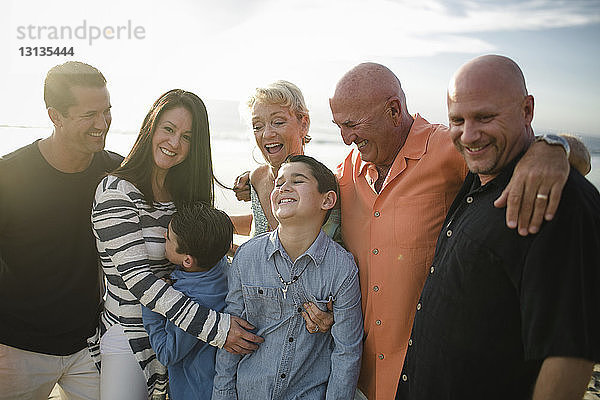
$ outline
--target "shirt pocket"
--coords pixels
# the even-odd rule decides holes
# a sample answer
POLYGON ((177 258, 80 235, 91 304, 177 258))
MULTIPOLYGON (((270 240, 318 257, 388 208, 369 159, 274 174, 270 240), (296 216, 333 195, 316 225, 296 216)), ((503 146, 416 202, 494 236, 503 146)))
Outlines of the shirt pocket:
POLYGON ((327 304, 330 301, 334 302, 334 300, 333 296, 329 296, 325 298, 316 297, 309 294, 308 297, 308 301, 313 303, 322 311, 328 311, 327 304))
POLYGON ((281 301, 279 298, 280 292, 280 288, 257 286, 242 285, 242 290, 245 302, 245 306, 249 322, 260 325, 265 322, 277 320, 281 319, 282 312, 281 301))
POLYGON ((396 199, 394 217, 394 237, 398 247, 412 249, 434 247, 446 214, 445 201, 445 195, 442 193, 432 193, 415 196, 400 196, 396 199))

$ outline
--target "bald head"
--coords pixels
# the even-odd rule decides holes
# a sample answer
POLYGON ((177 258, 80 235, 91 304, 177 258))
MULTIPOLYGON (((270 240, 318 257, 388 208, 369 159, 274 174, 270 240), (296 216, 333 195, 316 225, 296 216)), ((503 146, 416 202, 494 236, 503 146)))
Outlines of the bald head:
POLYGON ((533 139, 531 124, 533 118, 534 102, 532 95, 528 95, 522 71, 515 62, 504 56, 488 55, 473 59, 458 69, 449 83, 448 92, 448 113, 450 133, 456 147, 463 155, 470 170, 479 175, 481 182, 485 183, 494 178, 501 170, 530 145, 533 139))
POLYGON ((360 99, 366 102, 371 102, 384 101, 391 97, 395 96, 399 98, 405 109, 405 97, 399 80, 393 72, 383 65, 375 63, 361 63, 353 68, 344 75, 338 82, 332 99, 360 99))
POLYGON ((500 91, 503 93, 512 95, 519 99, 523 98, 527 95, 527 91, 524 77, 520 68, 514 61, 507 57, 496 55, 485 55, 476 58, 466 63, 458 69, 450 81, 448 89, 448 97, 455 97, 458 93, 470 92, 476 89, 480 90, 484 87, 491 91, 500 91))

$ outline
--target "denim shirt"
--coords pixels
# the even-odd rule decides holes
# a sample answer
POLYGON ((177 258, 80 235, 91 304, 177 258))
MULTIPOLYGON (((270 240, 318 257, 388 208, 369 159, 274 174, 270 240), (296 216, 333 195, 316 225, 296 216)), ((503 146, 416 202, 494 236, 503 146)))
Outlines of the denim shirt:
POLYGON ((228 273, 229 292, 226 299, 226 312, 246 319, 257 328, 256 334, 266 339, 254 353, 242 356, 230 354, 222 348, 217 351, 216 371, 212 399, 248 399, 252 400, 281 399, 353 399, 359 372, 362 350, 363 328, 358 270, 351 254, 334 242, 322 231, 307 251, 292 262, 279 240, 277 230, 257 236, 239 247, 228 273), (334 323, 329 333, 308 333, 301 314, 303 302, 314 302, 324 311, 329 300, 333 301, 334 323), (298 280, 289 285, 285 294, 277 270, 288 283, 298 276, 298 280))

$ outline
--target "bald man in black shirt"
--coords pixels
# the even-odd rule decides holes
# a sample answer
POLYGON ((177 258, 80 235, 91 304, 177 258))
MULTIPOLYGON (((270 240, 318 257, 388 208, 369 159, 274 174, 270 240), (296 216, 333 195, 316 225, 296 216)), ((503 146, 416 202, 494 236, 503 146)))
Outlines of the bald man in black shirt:
MULTIPOLYGON (((557 399, 581 399, 591 375, 593 363, 600 361, 600 325, 596 317, 600 306, 596 293, 600 282, 600 196, 595 188, 576 171, 572 169, 563 192, 559 209, 552 220, 545 222, 538 234, 524 238, 505 226, 503 212, 493 207, 493 202, 507 185, 516 163, 535 139, 531 125, 534 106, 533 97, 527 93, 521 69, 511 60, 500 56, 483 56, 470 61, 458 70, 450 84, 448 92, 448 111, 451 137, 471 171, 450 209, 437 242, 435 257, 418 305, 406 359, 396 395, 397 399, 557 399)), ((548 202, 548 193, 537 193, 537 202, 548 202)))

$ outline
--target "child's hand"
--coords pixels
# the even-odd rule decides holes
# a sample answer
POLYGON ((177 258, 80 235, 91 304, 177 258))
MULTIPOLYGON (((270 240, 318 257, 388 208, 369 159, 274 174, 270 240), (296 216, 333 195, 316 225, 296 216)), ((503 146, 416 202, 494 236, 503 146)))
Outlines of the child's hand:
POLYGON ((161 279, 169 285, 172 286, 174 283, 175 282, 168 277, 162 277, 161 279))
POLYGON ((330 300, 327 304, 328 311, 322 311, 313 303, 304 303, 303 305, 306 311, 301 312, 306 324, 306 328, 310 333, 325 332, 329 331, 334 322, 333 309, 332 301, 330 300))

